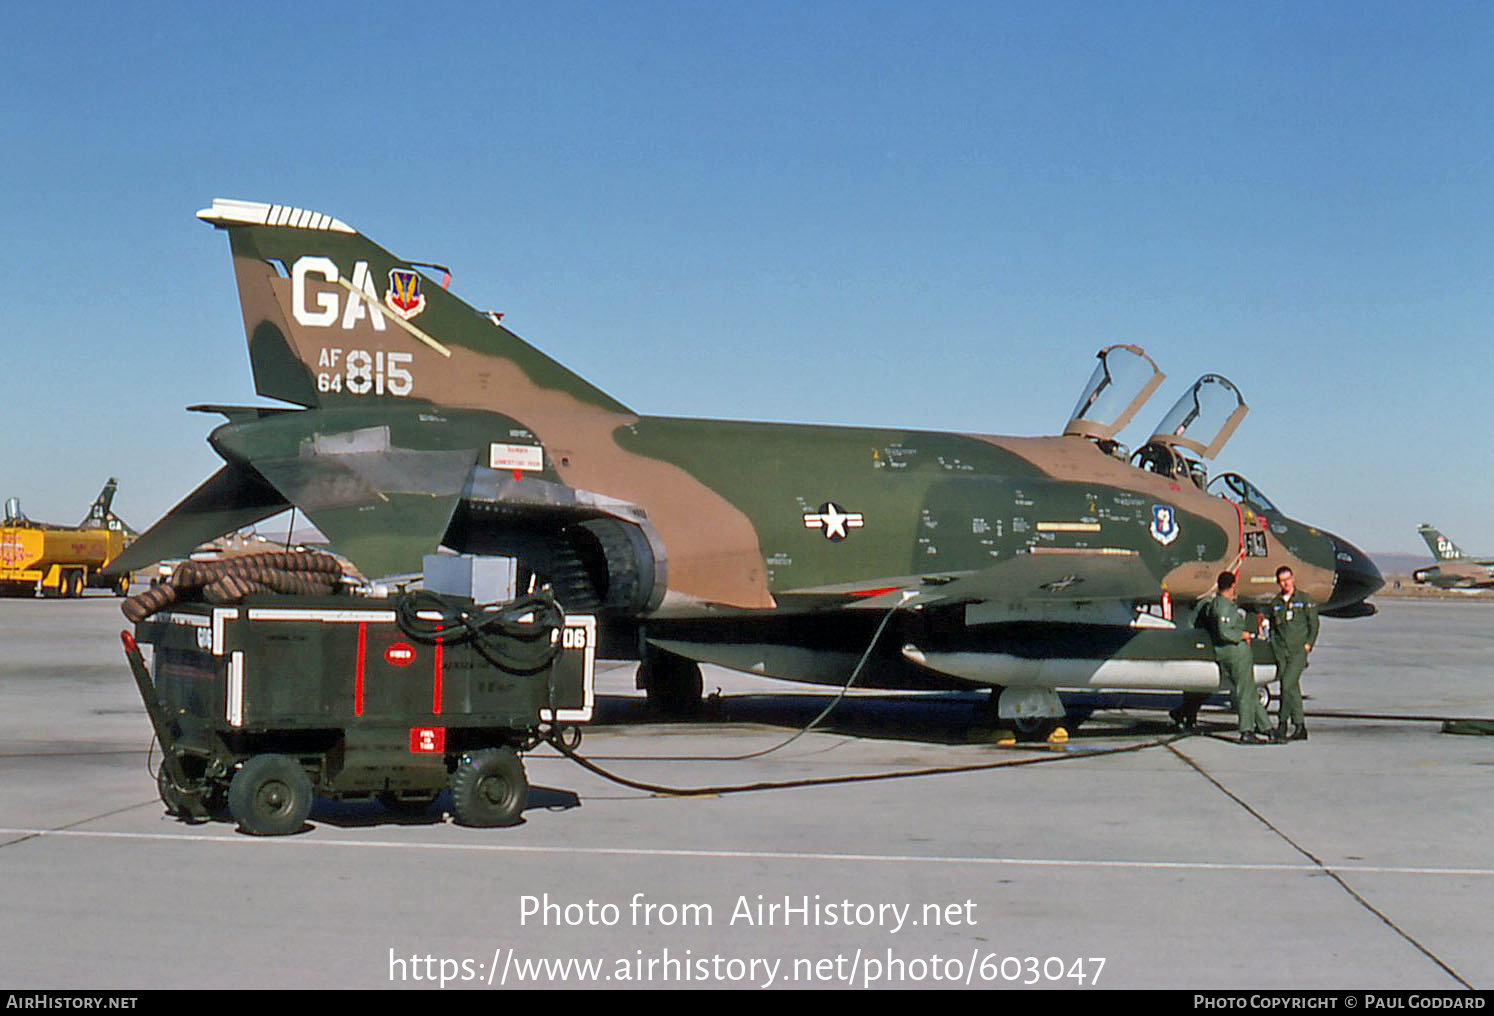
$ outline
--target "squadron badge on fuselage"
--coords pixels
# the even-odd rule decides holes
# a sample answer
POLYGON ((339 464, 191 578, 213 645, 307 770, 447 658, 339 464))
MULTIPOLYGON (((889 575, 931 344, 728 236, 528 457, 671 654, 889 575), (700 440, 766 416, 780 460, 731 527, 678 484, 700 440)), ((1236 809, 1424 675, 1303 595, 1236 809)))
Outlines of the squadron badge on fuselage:
POLYGON ((1174 510, 1171 506, 1155 504, 1152 507, 1152 520, 1149 530, 1151 537, 1163 546, 1168 545, 1176 539, 1180 531, 1174 510))

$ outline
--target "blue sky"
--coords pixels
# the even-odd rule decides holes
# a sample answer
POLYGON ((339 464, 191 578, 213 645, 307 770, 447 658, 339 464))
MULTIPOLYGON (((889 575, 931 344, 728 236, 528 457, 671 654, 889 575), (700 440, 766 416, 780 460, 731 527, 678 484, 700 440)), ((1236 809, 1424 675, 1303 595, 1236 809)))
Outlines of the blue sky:
POLYGON ((0 123, 6 375, 0 496, 19 496, 32 518, 75 521, 108 474, 120 477, 117 510, 143 529, 217 466, 204 440, 215 419, 182 412, 192 402, 255 402, 225 238, 192 217, 216 196, 300 205, 338 216, 403 256, 452 265, 456 291, 625 403, 649 413, 1034 434, 1060 429, 1103 344, 1141 343, 1170 377, 1125 436, 1136 445, 1188 383, 1208 370, 1233 378, 1253 410, 1215 467, 1247 474, 1288 513, 1339 532, 1369 551, 1422 552, 1415 524, 1432 520, 1470 550, 1494 552, 1494 451, 1485 436, 1494 308, 1494 8, 1486 4, 1262 3, 611 3, 532 4, 51 4, 8 13, 0 123))

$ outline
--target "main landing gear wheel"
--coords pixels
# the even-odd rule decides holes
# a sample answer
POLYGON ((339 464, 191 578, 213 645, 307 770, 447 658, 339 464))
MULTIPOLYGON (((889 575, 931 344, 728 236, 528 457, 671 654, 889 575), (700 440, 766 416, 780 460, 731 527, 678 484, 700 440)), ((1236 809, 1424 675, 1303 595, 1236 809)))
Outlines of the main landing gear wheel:
POLYGON ((232 778, 228 794, 229 811, 241 830, 252 835, 285 835, 301 829, 311 809, 313 790, 310 778, 296 761, 286 756, 268 754, 250 757, 232 778))
POLYGON ((462 757, 449 781, 455 818, 460 824, 481 827, 512 826, 519 821, 527 800, 527 781, 521 761, 512 748, 504 747, 469 752, 462 757))
POLYGON ((659 712, 670 717, 687 717, 699 711, 703 689, 703 681, 699 664, 686 658, 655 650, 646 651, 639 672, 640 682, 646 693, 648 703, 659 712))
POLYGON ((1064 719, 1049 717, 1023 717, 1010 720, 1019 741, 1030 742, 1047 742, 1064 723, 1064 719))

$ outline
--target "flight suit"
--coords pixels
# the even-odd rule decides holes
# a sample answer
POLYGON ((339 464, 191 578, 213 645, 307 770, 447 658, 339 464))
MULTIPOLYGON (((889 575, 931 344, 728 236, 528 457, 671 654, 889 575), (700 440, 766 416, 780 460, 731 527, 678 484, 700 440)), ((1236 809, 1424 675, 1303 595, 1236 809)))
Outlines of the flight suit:
POLYGON ((1270 625, 1270 643, 1280 682, 1281 705, 1279 711, 1279 730, 1284 734, 1288 723, 1300 729, 1304 723, 1300 679, 1308 661, 1305 646, 1316 644, 1319 631, 1318 606, 1312 598, 1299 590, 1295 590, 1289 599, 1278 593, 1268 606, 1270 625))
POLYGON ((1253 664, 1250 644, 1243 638, 1247 628, 1245 612, 1230 598, 1217 594, 1205 602, 1200 615, 1213 643, 1215 659, 1222 677, 1230 686, 1232 703, 1237 713, 1240 734, 1270 734, 1272 729, 1269 718, 1259 700, 1253 675, 1253 664))

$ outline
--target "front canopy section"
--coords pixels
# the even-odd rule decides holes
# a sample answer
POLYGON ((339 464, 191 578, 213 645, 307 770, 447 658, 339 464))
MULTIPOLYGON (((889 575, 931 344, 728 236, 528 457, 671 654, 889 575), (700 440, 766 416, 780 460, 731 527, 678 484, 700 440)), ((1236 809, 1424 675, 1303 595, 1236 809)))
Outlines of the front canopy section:
POLYGON ((1280 511, 1253 483, 1236 473, 1225 473, 1215 478, 1208 486, 1209 492, 1225 498, 1235 503, 1252 509, 1259 514, 1280 515, 1280 511))
POLYGON ((1085 437, 1101 443, 1111 442, 1161 384, 1165 376, 1142 348, 1134 345, 1112 345, 1101 350, 1097 355, 1099 362, 1064 430, 1064 435, 1085 437))

